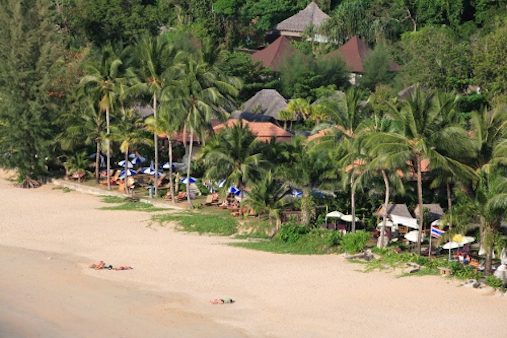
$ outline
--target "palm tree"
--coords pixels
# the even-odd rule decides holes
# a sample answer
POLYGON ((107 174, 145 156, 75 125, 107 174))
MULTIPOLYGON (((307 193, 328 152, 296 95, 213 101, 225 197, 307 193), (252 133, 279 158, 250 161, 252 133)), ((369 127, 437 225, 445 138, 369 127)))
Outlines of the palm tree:
MULTIPOLYGON (((164 91, 169 97, 173 97, 174 103, 174 107, 180 111, 185 113, 184 125, 189 135, 189 144, 187 156, 187 180, 190 179, 192 155, 194 138, 194 133, 202 134, 211 128, 210 122, 214 118, 224 120, 225 116, 225 109, 232 106, 232 98, 238 95, 241 84, 238 79, 228 78, 223 78, 210 69, 200 58, 188 55, 181 70, 173 84, 164 91)), ((187 184, 187 200, 191 204, 189 184, 187 184)))
POLYGON ((211 141, 204 146, 202 154, 207 171, 206 172, 207 177, 218 180, 225 178, 227 183, 236 185, 243 193, 246 184, 259 178, 264 162, 262 158, 261 147, 255 137, 246 125, 240 120, 240 122, 231 127, 227 127, 219 132, 211 141))
POLYGON ((86 74, 80 81, 81 85, 87 89, 97 94, 99 98, 99 107, 100 111, 105 112, 106 118, 106 132, 107 182, 108 189, 110 189, 110 159, 111 155, 110 138, 110 115, 113 111, 114 105, 117 99, 117 83, 122 80, 121 73, 122 60, 116 56, 110 45, 105 47, 100 51, 98 60, 94 59, 84 65, 84 70, 86 74))
POLYGON ((284 121, 284 127, 283 125, 284 130, 287 130, 287 121, 291 121, 292 122, 295 118, 295 114, 293 111, 289 110, 282 110, 281 112, 280 110, 279 116, 280 120, 284 121))
POLYGON ((87 96, 79 101, 79 110, 78 114, 73 114, 67 128, 59 137, 63 149, 71 149, 77 145, 82 144, 83 140, 85 144, 95 144, 96 151, 95 154, 95 175, 97 183, 99 182, 100 155, 101 151, 101 146, 106 137, 104 134, 105 124, 105 120, 101 112, 96 109, 96 102, 91 98, 87 96))
POLYGON ((281 221, 280 220, 280 212, 286 204, 284 198, 289 190, 287 186, 280 181, 276 180, 275 177, 271 171, 267 171, 260 180, 255 183, 245 200, 245 204, 255 210, 258 215, 267 214, 270 224, 273 216, 275 219, 275 233, 279 230, 281 221))
MULTIPOLYGON (((129 152, 132 146, 142 144, 152 144, 146 136, 146 132, 144 129, 144 123, 142 119, 137 116, 136 112, 132 109, 127 109, 124 114, 116 123, 112 128, 112 139, 120 143, 120 150, 125 154, 124 158, 125 182, 127 181, 128 166, 129 160, 128 158, 129 152)), ((128 193, 128 184, 126 183, 125 186, 125 192, 128 193)), ((158 171, 158 168, 154 169, 158 171)))
POLYGON ((311 113, 311 107, 308 101, 302 98, 297 98, 289 101, 286 110, 294 114, 297 119, 301 118, 306 120, 310 115, 311 113))
POLYGON ((481 234, 481 243, 486 251, 485 272, 491 274, 493 249, 496 238, 498 234, 503 220, 507 215, 507 179, 504 172, 502 172, 497 168, 493 168, 490 172, 483 171, 479 173, 479 178, 475 187, 473 197, 464 193, 456 208, 460 212, 456 212, 454 217, 456 225, 454 232, 463 231, 471 223, 479 223, 483 230, 481 234))
MULTIPOLYGON (((465 131, 461 126, 447 122, 435 102, 433 93, 423 91, 418 86, 407 100, 401 101, 399 105, 392 105, 388 115, 392 120, 393 131, 377 133, 369 139, 370 145, 375 152, 389 157, 393 156, 409 161, 416 172, 418 202, 419 210, 423 210, 422 163, 424 159, 429 160, 433 168, 442 168, 455 174, 460 174, 464 172, 473 177, 473 173, 468 168, 457 160, 465 154, 469 154, 473 148, 469 138, 465 131)), ((417 250, 420 254, 423 222, 423 214, 422 211, 419 215, 419 232, 417 250)))
MULTIPOLYGON (((156 125, 158 117, 158 106, 161 96, 163 88, 171 81, 173 76, 172 71, 178 56, 173 45, 169 40, 166 35, 161 35, 154 37, 147 35, 143 35, 139 41, 136 49, 138 61, 140 62, 140 72, 139 76, 146 89, 151 95, 153 114, 156 125)), ((157 182, 158 176, 159 161, 158 146, 158 137, 157 132, 153 132, 154 142, 154 163, 156 170, 155 179, 157 182)), ((157 184, 155 184, 155 196, 157 196, 157 184)))

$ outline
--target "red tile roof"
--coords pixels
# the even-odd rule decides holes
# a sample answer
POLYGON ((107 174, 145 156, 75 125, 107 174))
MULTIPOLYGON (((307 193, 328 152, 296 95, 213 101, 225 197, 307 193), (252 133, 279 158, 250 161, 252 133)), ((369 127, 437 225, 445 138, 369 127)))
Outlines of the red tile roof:
POLYGON ((291 44, 287 37, 281 36, 272 43, 263 49, 251 55, 254 62, 260 62, 264 67, 269 68, 273 70, 278 70, 286 59, 294 55, 297 51, 291 44))
MULTIPOLYGON (((273 137, 278 142, 287 142, 291 140, 292 134, 281 128, 269 122, 250 122, 245 120, 241 120, 251 131, 255 135, 257 140, 269 142, 273 137)), ((226 127, 231 127, 237 124, 240 120, 231 119, 223 123, 218 125, 213 128, 214 132, 216 133, 226 127)))
MULTIPOLYGON (((358 37, 354 36, 338 49, 327 54, 326 57, 341 57, 344 61, 347 67, 351 72, 356 73, 364 73, 364 62, 367 56, 371 51, 365 41, 358 37)), ((389 67, 391 71, 395 72, 400 70, 400 66, 395 63, 391 63, 389 67)))

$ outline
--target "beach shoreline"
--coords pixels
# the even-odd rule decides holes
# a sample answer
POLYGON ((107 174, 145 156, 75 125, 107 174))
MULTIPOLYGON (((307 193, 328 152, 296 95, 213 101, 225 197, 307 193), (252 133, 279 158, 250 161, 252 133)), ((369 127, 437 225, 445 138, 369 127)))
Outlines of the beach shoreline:
MULTIPOLYGON (((50 256, 67 257, 78 266, 73 273, 76 282, 107 283, 99 288, 108 290, 109 283, 130 289, 130 297, 139 307, 151 308, 153 317, 159 316, 165 309, 175 317, 183 316, 182 327, 167 321, 168 328, 186 330, 184 337, 203 337, 192 322, 197 319, 204 328, 212 327, 224 337, 229 332, 235 337, 335 337, 339 336, 370 337, 373 331, 377 337, 389 337, 393 335, 417 337, 421 336, 504 337, 506 332, 507 296, 487 296, 475 290, 456 287, 457 282, 434 276, 396 278, 396 274, 380 272, 361 273, 361 266, 348 263, 343 257, 335 255, 309 256, 284 255, 255 251, 229 246, 233 239, 176 232, 173 226, 149 226, 150 214, 142 212, 99 210, 104 205, 99 198, 75 192, 64 193, 49 184, 34 190, 16 189, 12 183, 0 178, 2 218, 0 224, 0 245, 14 251, 18 248, 41 251, 52 268, 50 256), (127 271, 95 271, 87 265, 100 260, 115 265, 130 265, 135 269, 127 271), (208 301, 218 297, 230 297, 237 301, 231 305, 211 305, 208 301), (158 307, 153 305, 150 294, 161 298, 158 307)), ((22 272, 24 264, 7 264, 3 276, 13 276, 14 282, 28 279, 22 272)), ((43 268, 38 278, 42 280, 55 274, 43 268)), ((150 323, 133 321, 130 326, 140 329, 150 323)), ((35 282, 33 297, 45 292, 35 282)), ((17 294, 30 288, 19 283, 17 294)), ((8 320, 6 313, 0 313, 0 324, 8 320)), ((128 313, 117 318, 128 323, 128 313)), ((81 297, 75 291, 67 291, 71 297, 81 297)), ((52 331, 39 322, 41 330, 52 331)), ((97 333, 97 337, 109 335, 97 333)), ((45 308, 43 301, 38 307, 45 308)), ((6 287, 0 286, 2 294, 6 287)))

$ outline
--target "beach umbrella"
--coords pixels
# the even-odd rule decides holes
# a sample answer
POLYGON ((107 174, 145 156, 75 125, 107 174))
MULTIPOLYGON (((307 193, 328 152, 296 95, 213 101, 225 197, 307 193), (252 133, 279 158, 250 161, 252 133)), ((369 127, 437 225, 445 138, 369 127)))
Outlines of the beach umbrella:
POLYGON ((144 163, 146 160, 147 159, 139 155, 135 155, 132 160, 131 162, 135 165, 142 163, 144 163))
POLYGON ((226 182, 226 179, 222 179, 222 180, 218 182, 218 188, 223 188, 226 182))
MULTIPOLYGON (((346 222, 351 223, 353 219, 353 216, 351 215, 343 215, 341 216, 341 220, 342 220, 346 222)), ((355 217, 355 221, 357 222, 361 220, 357 217, 355 217)))
MULTIPOLYGON (((164 169, 168 169, 166 170, 170 169, 170 167, 169 162, 165 162, 167 163, 163 164, 162 168, 164 169)), ((175 170, 175 165, 173 162, 172 166, 172 170, 175 170)))
POLYGON ((333 211, 327 214, 326 213, 325 220, 326 225, 327 223, 328 218, 335 218, 342 219, 340 218, 344 216, 344 214, 338 211, 333 211))
MULTIPOLYGON (((123 161, 118 162, 118 165, 122 167, 125 167, 125 160, 121 160, 123 161)), ((133 164, 129 161, 127 161, 127 168, 133 168, 133 164)))
POLYGON ((453 236, 451 241, 447 243, 442 246, 443 249, 449 250, 449 261, 451 256, 451 251, 452 249, 456 249, 462 247, 467 244, 469 244, 475 241, 475 238, 470 236, 464 236, 460 234, 457 234, 453 236))
MULTIPOLYGON (((99 166, 102 167, 106 167, 105 161, 105 157, 100 152, 99 155, 99 166)), ((96 157, 96 153, 91 153, 93 154, 90 154, 89 158, 91 159, 95 159, 96 157)))
POLYGON ((190 178, 182 178, 180 181, 181 183, 186 184, 196 183, 197 181, 197 179, 193 177, 188 177, 190 178))
POLYGON ((296 198, 301 198, 303 196, 303 192, 301 190, 293 189, 292 192, 291 191, 293 197, 296 198))
POLYGON ((127 172, 124 171, 126 170, 122 170, 120 174, 120 179, 124 179, 126 175, 127 176, 133 176, 137 174, 137 172, 136 171, 131 169, 127 169, 127 172))
POLYGON ((418 242, 418 237, 419 231, 417 230, 413 230, 415 231, 411 231, 404 235, 404 238, 411 242, 416 243, 418 242))
POLYGON ((241 190, 240 190, 234 186, 232 186, 228 189, 228 193, 230 193, 236 196, 239 196, 241 194, 241 190))

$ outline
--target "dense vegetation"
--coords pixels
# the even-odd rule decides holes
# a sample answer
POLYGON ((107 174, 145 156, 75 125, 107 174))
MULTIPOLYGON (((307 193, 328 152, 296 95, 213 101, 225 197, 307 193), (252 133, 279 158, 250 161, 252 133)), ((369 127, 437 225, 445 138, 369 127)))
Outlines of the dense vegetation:
MULTIPOLYGON (((307 0, 145 0, 56 0, 0 0, 0 166, 18 170, 20 181, 41 180, 51 176, 88 170, 88 154, 94 152, 95 176, 98 181, 101 152, 105 154, 108 169, 112 160, 126 160, 133 149, 152 156, 156 167, 167 159, 171 178, 174 158, 185 161, 186 176, 199 173, 213 180, 226 178, 228 183, 250 191, 245 203, 280 229, 281 211, 288 206, 301 210, 303 226, 315 225, 322 211, 318 208, 325 196, 312 194, 316 189, 330 191, 325 204, 361 216, 367 225, 376 225, 371 213, 382 203, 401 200, 413 206, 428 202, 443 202, 456 232, 464 232, 469 224, 480 223, 480 240, 487 252, 486 269, 490 269, 494 248, 504 245, 500 230, 507 208, 506 160, 507 90, 507 0, 394 0, 322 0, 317 3, 332 17, 318 31, 331 39, 325 45, 304 39, 292 43, 299 53, 275 72, 253 63, 243 49, 263 47, 266 35, 277 23, 307 6, 307 0), (330 128, 326 136, 312 143, 299 136, 291 143, 261 143, 241 124, 210 137, 212 120, 225 120, 230 112, 260 88, 275 88, 292 101, 281 117, 285 128, 295 132, 314 132, 330 128), (357 86, 351 87, 342 61, 325 59, 324 55, 355 35, 362 37, 374 48, 365 63, 365 72, 357 86), (155 115, 145 121, 137 113, 139 106, 151 108, 155 115), (207 141, 197 157, 192 156, 194 140, 207 141), (402 67, 396 75, 388 70, 393 59, 402 67), (302 191, 302 199, 287 198, 295 187, 302 191), (430 160, 432 173, 422 173, 422 161, 430 160), (184 134, 185 142, 177 141, 176 133, 184 134), (398 91, 412 85, 401 97, 398 91), (167 143, 157 139, 164 133, 167 143)), ((170 192, 173 202, 176 188, 172 178, 170 192)), ((421 212, 419 224, 425 223, 421 212)))

